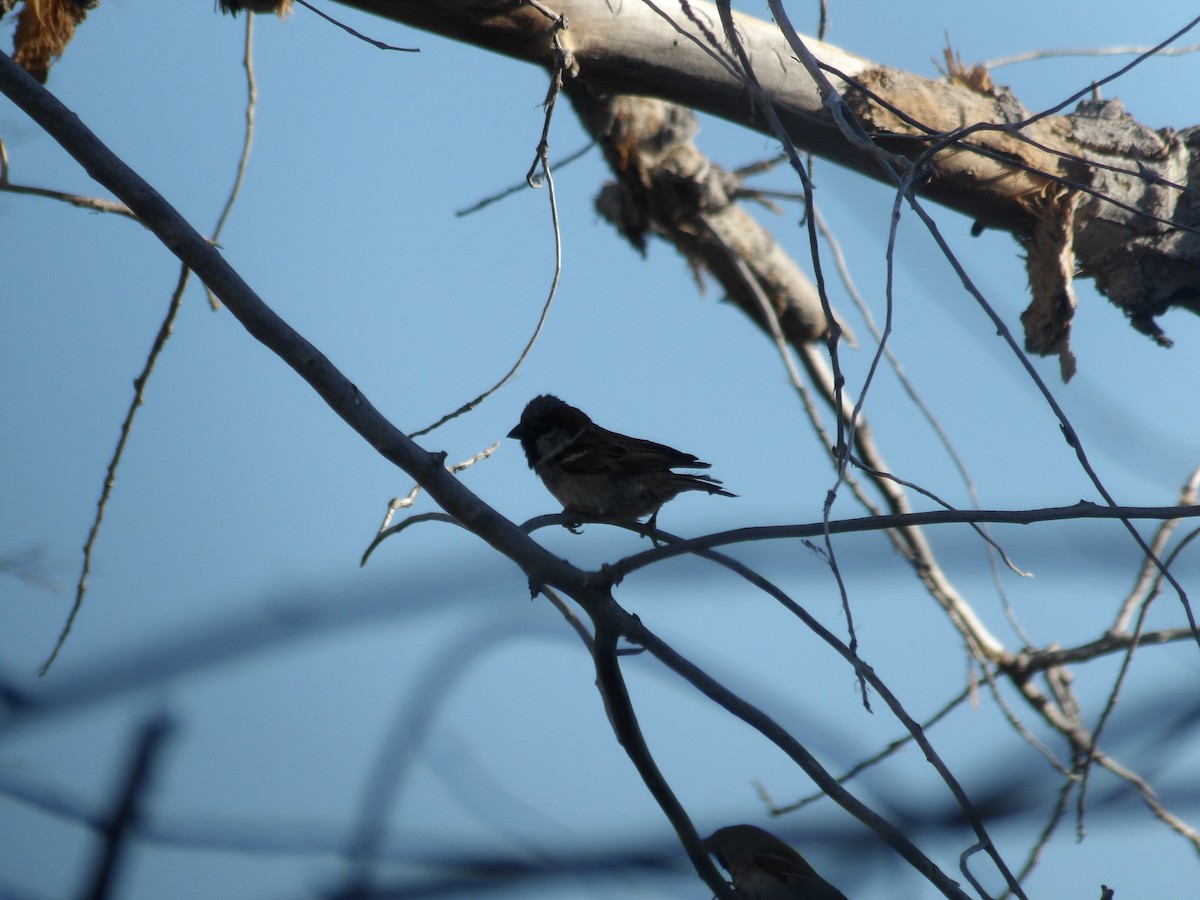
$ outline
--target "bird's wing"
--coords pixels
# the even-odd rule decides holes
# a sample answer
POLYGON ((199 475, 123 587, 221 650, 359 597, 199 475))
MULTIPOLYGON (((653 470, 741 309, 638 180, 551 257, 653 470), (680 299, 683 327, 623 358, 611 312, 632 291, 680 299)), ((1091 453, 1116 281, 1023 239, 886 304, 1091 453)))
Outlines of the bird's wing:
POLYGON ((570 446, 565 449, 558 461, 563 470, 576 474, 629 474, 654 471, 662 471, 677 467, 688 468, 710 468, 709 464, 699 460, 694 456, 661 444, 612 432, 594 425, 570 446))
POLYGON ((754 852, 751 857, 754 864, 761 870, 788 887, 796 897, 808 900, 846 900, 843 894, 835 887, 823 879, 801 855, 793 851, 786 854, 768 849, 754 852))

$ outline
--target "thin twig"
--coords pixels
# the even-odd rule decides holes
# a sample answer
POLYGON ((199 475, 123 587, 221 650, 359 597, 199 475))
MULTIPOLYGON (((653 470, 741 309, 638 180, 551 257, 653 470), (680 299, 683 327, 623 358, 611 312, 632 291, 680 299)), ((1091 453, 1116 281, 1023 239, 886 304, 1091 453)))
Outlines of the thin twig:
MULTIPOLYGON (((253 61, 253 28, 256 15, 247 15, 243 57, 243 67, 246 77, 247 98, 242 152, 236 169, 234 183, 210 237, 217 243, 238 196, 247 170, 253 140, 257 101, 257 86, 253 61)), ((205 291, 211 308, 217 310, 220 305, 210 289, 205 285, 205 291)))
POLYGON ((6 144, 0 138, 0 191, 17 194, 36 196, 62 201, 80 208, 121 215, 136 220, 136 217, 124 203, 43 188, 13 184, 10 180, 9 165, 6 144))
POLYGON ((1055 755, 1053 751, 1037 738, 1021 719, 1005 698, 991 666, 984 664, 980 668, 993 698, 1006 720, 1023 740, 1046 759, 1050 766, 1064 776, 1068 776, 1072 773, 1055 755))
POLYGON ((1090 94, 1097 89, 1116 80, 1159 53, 1176 40, 1200 25, 1200 16, 1197 16, 1158 44, 1145 50, 1129 63, 1080 89, 1058 103, 1034 114, 1021 121, 1003 126, 1003 130, 1017 131, 1044 118, 1057 114, 1090 94))
MULTIPOLYGON (((885 347, 884 352, 891 368, 901 387, 927 423, 945 450, 963 482, 974 508, 981 507, 973 479, 949 434, 919 393, 891 348, 885 347)), ((882 335, 867 304, 858 289, 846 260, 840 242, 826 222, 818 205, 814 204, 811 213, 815 216, 818 229, 830 247, 837 270, 847 292, 863 319, 869 331, 879 344, 883 345, 882 335)), ((993 581, 1006 616, 1018 636, 1027 647, 1032 644, 1017 621, 1002 582, 997 559, 997 553, 1010 568, 1015 568, 999 548, 991 542, 990 536, 985 526, 977 526, 988 543, 987 553, 993 581)))
MULTIPOLYGON (((410 508, 422 490, 420 485, 416 484, 404 498, 396 497, 390 501, 383 521, 378 531, 382 532, 387 529, 395 513, 401 509, 410 508)), ((450 473, 457 475, 478 463, 490 457, 501 446, 498 441, 469 458, 446 468, 450 473)))
MULTIPOLYGON (((1148 557, 1143 560, 1137 581, 1122 604, 1114 623, 1109 629, 1110 633, 1122 633, 1126 631, 1134 612, 1147 596, 1156 584, 1161 584, 1161 575, 1148 557)), ((1196 467, 1180 491, 1178 501, 1181 506, 1194 505, 1197 501, 1197 496, 1200 491, 1200 467, 1196 467)), ((1162 555, 1170 538, 1182 520, 1175 519, 1164 522, 1157 531, 1152 546, 1156 556, 1162 555)))
MULTIPOLYGON (((837 777, 838 783, 846 783, 865 771, 884 761, 909 744, 914 740, 913 735, 906 734, 891 741, 879 752, 861 761, 837 777)), ((782 806, 775 805, 763 786, 758 782, 757 790, 772 816, 779 816, 796 811, 827 796, 823 791, 816 791, 792 803, 782 806)), ((971 688, 965 688, 921 724, 922 730, 927 732, 966 700, 971 694, 971 688)))
MULTIPOLYGON (((907 193, 910 206, 921 219, 966 289, 996 328, 998 334, 1008 346, 1057 419, 1066 442, 1074 451, 1078 463, 1107 505, 1114 509, 1119 508, 1117 502, 1107 489, 1092 465, 1081 440, 1063 409, 1002 318, 986 300, 951 250, 936 223, 910 188, 907 193)), ((1187 593, 1175 577, 1163 564, 1129 518, 1120 518, 1122 523, 1144 555, 1153 560, 1156 567, 1175 590, 1198 645, 1200 647, 1200 631, 1187 593)))
MULTIPOLYGON (((1044 850, 1064 817, 1069 804, 1070 794, 1075 783, 1074 775, 1068 774, 1060 788, 1054 808, 1042 830, 1030 851, 1025 863, 1019 873, 1019 880, 1024 881, 1037 865, 1044 850)), ((1010 894, 1006 890, 1001 896, 1000 900, 1005 900, 1010 894)))
POLYGON ((703 20, 694 7, 686 0, 680 0, 680 6, 685 16, 700 32, 702 37, 698 37, 678 22, 668 13, 651 0, 643 0, 646 6, 666 22, 682 37, 695 45, 734 78, 738 80, 742 77, 735 59, 717 38, 709 22, 703 20))
POLYGON ((1169 811, 1158 798, 1156 793, 1147 781, 1135 772, 1127 769, 1106 755, 1098 754, 1096 761, 1111 772, 1135 787, 1144 803, 1150 808, 1154 815, 1190 842, 1194 850, 1200 853, 1200 833, 1169 811))
MULTIPOLYGON (((714 231, 714 236, 720 241, 743 281, 755 297, 794 388, 801 393, 802 401, 807 401, 807 392, 779 323, 776 311, 747 265, 714 231)), ((842 594, 842 610, 845 617, 850 647, 856 651, 858 640, 848 596, 843 587, 842 594)), ((864 676, 859 671, 860 692, 865 708, 870 710, 869 696, 864 676)), ((826 547, 828 554, 826 561, 836 573, 836 565, 832 556, 832 547, 827 543, 826 547)))
MULTIPOLYGON (((916 492, 932 500, 944 509, 951 510, 956 508, 933 492, 915 483, 899 477, 891 473, 876 470, 852 455, 851 461, 874 478, 892 481, 908 489, 916 492)), ((969 523, 976 532, 1000 557, 1008 568, 1017 575, 1023 577, 1032 577, 1032 574, 1021 569, 1012 562, 1004 551, 989 535, 982 524, 974 523, 969 523)))
POLYGON ((395 525, 383 529, 378 532, 364 552, 360 561, 360 567, 364 567, 375 549, 387 538, 400 533, 413 525, 432 521, 461 526, 457 519, 445 513, 431 512, 411 515, 395 525))
MULTIPOLYGON (((360 567, 364 566, 375 549, 383 540, 406 529, 410 525, 425 521, 439 521, 460 524, 452 517, 442 513, 428 513, 411 516, 393 527, 390 523, 397 511, 411 507, 422 490, 420 484, 416 484, 404 498, 396 497, 389 502, 382 524, 360 560, 360 567)), ((447 468, 451 474, 457 474, 492 455, 501 445, 497 442, 468 459, 447 468)))
MULTIPOLYGON (((548 294, 532 334, 510 369, 493 385, 476 397, 431 424, 407 435, 412 439, 428 434, 450 421, 472 410, 510 381, 521 367, 536 343, 546 322, 557 291, 562 271, 562 238, 555 189, 549 159, 549 132, 556 101, 562 88, 564 73, 569 73, 574 65, 573 57, 562 42, 560 34, 556 32, 554 41, 558 56, 544 103, 546 109, 542 133, 532 166, 526 176, 527 186, 537 189, 544 182, 547 186, 555 249, 555 266, 548 294), (541 178, 534 176, 539 165, 542 170, 541 178)), ((566 27, 564 19, 559 31, 566 27)))
POLYGON ((0 183, 0 191, 15 194, 34 196, 60 201, 84 209, 96 212, 116 214, 136 221, 136 216, 123 204, 119 202, 43 188, 16 184, 3 179, 0 183))
POLYGON ((316 8, 305 0, 294 0, 320 17, 356 38, 374 46, 382 50, 413 53, 420 52, 419 48, 409 48, 391 45, 365 35, 316 8))
MULTIPOLYGON (((1100 737, 1115 710, 1122 687, 1132 665, 1134 655, 1140 644, 1151 605, 1160 593, 1163 576, 1161 572, 1154 586, 1140 606, 1133 634, 1129 636, 1128 645, 1096 726, 1092 731, 1090 740, 1082 763, 1081 784, 1077 805, 1077 829, 1082 833, 1085 802, 1092 762, 1096 757, 1100 737)), ((1181 541, 1164 560, 1162 567, 1164 573, 1177 557, 1200 531, 1194 530, 1181 541)))
MULTIPOLYGON (((835 452, 838 456, 838 477, 833 488, 827 492, 824 507, 824 518, 828 521, 836 494, 837 487, 843 480, 842 448, 847 447, 846 436, 847 424, 842 414, 842 391, 844 383, 838 350, 842 329, 834 313, 826 289, 816 230, 811 216, 807 216, 810 252, 818 295, 828 326, 827 346, 834 377, 834 409, 837 434, 835 452)), ((813 205, 812 185, 798 152, 788 136, 770 100, 754 73, 750 58, 738 35, 729 0, 718 0, 717 5, 726 39, 739 60, 742 79, 750 90, 752 100, 766 115, 776 133, 780 135, 792 166, 800 178, 804 193, 806 211, 813 205)), ((823 534, 827 563, 838 587, 841 605, 848 624, 852 622, 849 597, 829 533, 823 534)), ((860 674, 860 696, 865 709, 871 709, 868 693, 860 674)), ((850 649, 857 654, 857 636, 849 626, 850 649)), ((822 97, 829 99, 822 90, 822 97)))
POLYGON ((180 270, 178 281, 170 299, 167 312, 160 326, 141 372, 134 382, 134 393, 121 426, 117 443, 108 464, 100 496, 83 550, 83 557, 72 606, 65 623, 50 654, 38 670, 39 676, 44 676, 56 660, 70 633, 76 618, 82 607, 95 546, 98 539, 105 512, 115 484, 117 472, 132 431, 135 416, 143 401, 148 381, 163 350, 172 333, 190 275, 190 269, 184 265, 180 270))
MULTIPOLYGON (((135 391, 121 428, 117 444, 108 465, 102 491, 83 551, 83 557, 73 603, 66 622, 51 653, 39 670, 39 675, 45 675, 59 654, 82 607, 95 546, 108 502, 115 484, 117 471, 130 436, 137 409, 142 405, 149 379, 162 352, 172 333, 190 277, 190 270, 184 266, 181 270, 165 316, 150 350, 141 374, 134 381, 135 391)), ((257 94, 253 65, 253 15, 247 15, 243 64, 246 73, 248 94, 244 142, 233 187, 210 239, 210 243, 216 240, 236 199, 248 161, 252 139, 257 94)), ((219 305, 206 286, 213 308, 219 305)))
MULTIPOLYGON (((529 184, 527 178, 515 183, 492 195, 485 197, 469 206, 458 209, 453 214, 457 217, 465 217, 473 214, 493 204, 528 188, 529 184)), ((591 139, 583 146, 556 163, 555 168, 560 171, 583 157, 597 145, 596 139, 591 139)))
POLYGON ((1193 44, 1176 48, 1169 47, 1119 46, 1086 49, 1078 48, 1065 48, 1028 51, 997 58, 980 63, 982 67, 992 70, 1005 66, 1040 60, 1064 57, 1089 57, 1142 54, 1152 53, 1157 56, 1174 56, 1190 54, 1200 50, 1200 44, 1193 44))

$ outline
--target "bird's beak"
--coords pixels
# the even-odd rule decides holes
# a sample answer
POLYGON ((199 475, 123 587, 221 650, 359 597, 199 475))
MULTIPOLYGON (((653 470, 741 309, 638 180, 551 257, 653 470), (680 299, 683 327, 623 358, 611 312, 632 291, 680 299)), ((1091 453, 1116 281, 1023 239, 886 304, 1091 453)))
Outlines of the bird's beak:
POLYGON ((520 424, 518 424, 508 433, 507 437, 511 439, 520 439, 523 435, 523 433, 520 424))

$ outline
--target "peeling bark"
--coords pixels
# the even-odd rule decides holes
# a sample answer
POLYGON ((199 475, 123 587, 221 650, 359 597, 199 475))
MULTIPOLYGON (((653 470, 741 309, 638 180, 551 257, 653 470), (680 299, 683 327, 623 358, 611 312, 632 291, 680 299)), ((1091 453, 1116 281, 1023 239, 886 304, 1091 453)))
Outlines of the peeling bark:
POLYGON ((740 183, 735 176, 710 162, 691 142, 699 128, 693 113, 684 107, 647 98, 621 97, 593 98, 577 86, 569 91, 574 105, 601 146, 618 180, 605 185, 597 200, 597 209, 640 251, 644 251, 648 234, 655 233, 679 248, 699 282, 705 270, 713 274, 731 300, 769 335, 771 328, 757 297, 738 269, 739 262, 745 265, 761 293, 766 296, 786 340, 798 346, 826 338, 829 326, 815 287, 765 228, 752 218, 736 199, 740 183))
MULTIPOLYGON (((1093 278, 1099 290, 1129 317, 1132 326, 1164 345, 1171 343, 1154 319, 1175 307, 1200 313, 1200 236, 1200 202, 1189 192, 1200 185, 1200 139, 1193 128, 1181 133, 1151 130, 1124 113, 1118 101, 1081 103, 1074 112, 1017 125, 1029 116, 1014 96, 980 69, 967 69, 949 59, 947 81, 936 81, 880 66, 834 46, 804 38, 815 56, 845 77, 830 78, 881 146, 916 160, 942 134, 981 124, 993 127, 974 131, 935 156, 921 194, 970 216, 981 226, 1010 231, 1030 254, 1031 275, 1062 267, 1061 253, 1074 253, 1080 275, 1093 278), (1060 217, 1063 187, 1080 192, 1068 244, 1052 246, 1052 260, 1040 259, 1038 229, 1060 217)), ((656 3, 562 0, 547 7, 567 17, 566 40, 579 67, 578 78, 593 95, 625 94, 655 97, 723 117, 768 134, 770 130, 752 102, 723 35, 715 7, 700 0, 662 0, 656 3)), ((552 66, 551 20, 533 7, 517 0, 341 0, 344 4, 543 66, 552 66)), ((796 146, 879 179, 887 178, 875 158, 848 144, 823 106, 819 94, 774 24, 734 14, 759 79, 796 146)), ((1031 309, 1061 308, 1067 289, 1060 279, 1053 296, 1034 296, 1031 309)), ((1029 346, 1064 347, 1066 343, 1035 333, 1029 346)))

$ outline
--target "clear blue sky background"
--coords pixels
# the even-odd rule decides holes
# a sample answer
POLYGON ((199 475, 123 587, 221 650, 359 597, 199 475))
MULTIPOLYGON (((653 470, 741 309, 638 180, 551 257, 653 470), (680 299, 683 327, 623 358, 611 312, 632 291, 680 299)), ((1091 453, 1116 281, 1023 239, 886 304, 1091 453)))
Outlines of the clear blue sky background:
MULTIPOLYGON (((195 280, 137 421, 97 547, 87 600, 62 657, 46 679, 34 677, 68 612, 82 546, 132 385, 166 308, 179 266, 140 225, 41 199, 0 194, 0 421, 4 422, 0 556, 39 577, 0 579, 0 677, 60 707, 6 720, 0 733, 0 896, 72 897, 85 880, 95 837, 62 809, 101 812, 111 800, 138 724, 160 709, 176 722, 149 800, 154 838, 136 842, 118 894, 124 899, 294 897, 337 883, 346 866, 335 850, 356 820, 368 776, 397 720, 417 748, 388 819, 387 848, 406 858, 671 850, 673 835, 609 732, 583 647, 545 601, 529 602, 521 573, 469 536, 445 525, 425 525, 383 545, 364 571, 357 565, 390 500, 411 487, 226 313, 212 312, 195 280), (175 662, 196 642, 223 656, 92 699, 107 677, 155 652, 175 662)), ((465 219, 453 212, 524 177, 540 134, 546 75, 535 68, 327 4, 326 10, 381 41, 422 48, 418 55, 377 52, 300 8, 288 21, 256 20, 257 123, 250 171, 221 243, 226 256, 269 304, 318 346, 402 429, 416 430, 477 394, 509 367, 535 323, 553 272, 547 191, 526 191, 465 219)), ((422 441, 459 461, 502 439, 531 395, 554 391, 611 427, 695 451, 740 498, 683 497, 663 512, 662 527, 691 535, 742 525, 817 521, 832 475, 771 346, 714 289, 700 296, 681 258, 661 243, 640 260, 592 210, 606 171, 596 152, 556 175, 564 244, 563 282, 544 334, 517 379, 480 408, 422 441)), ((233 178, 244 123, 243 20, 216 16, 212 4, 110 0, 91 13, 51 75, 49 88, 203 231, 212 228, 233 178)), ((907 214, 900 228, 893 349, 968 463, 984 507, 1048 506, 1096 498, 1045 405, 917 222, 907 214)), ((763 705, 838 772, 902 733, 882 708, 864 714, 846 666, 772 602, 697 561, 676 561, 623 583, 617 597, 678 649, 763 705)), ((808 793, 810 783, 766 741, 715 711, 647 658, 625 666, 651 747, 702 831, 750 820, 794 837, 817 867, 856 900, 932 896, 923 880, 828 800, 770 824, 752 782, 783 803, 808 793)), ((1111 492, 1124 504, 1169 504, 1200 457, 1196 401, 1200 321, 1178 312, 1162 321, 1177 347, 1158 349, 1084 282, 1073 341, 1081 372, 1064 387, 1053 362, 1039 361, 1111 492)), ((833 4, 831 41, 859 55, 932 77, 947 36, 968 63, 1033 49, 1158 43, 1193 15, 1191 4, 1043 3, 1017 1, 997 13, 951 2, 833 4)), ((958 639, 881 536, 838 541, 865 656, 921 719, 963 688, 966 660, 958 639)), ((1134 577, 1138 551, 1117 524, 997 530, 1003 546, 1035 579, 1004 578, 1011 602, 1035 643, 1099 636, 1134 577)), ((1199 881, 1195 853, 1125 794, 1104 807, 1111 780, 1098 777, 1086 842, 1064 825, 1027 884, 1030 897, 1095 899, 1106 882, 1120 899, 1182 897, 1199 881)), ((1195 780, 1197 753, 1164 758, 1131 738, 1141 709, 1194 695, 1200 668, 1194 645, 1142 651, 1112 727, 1113 753, 1147 773, 1168 799, 1195 780)), ((1051 772, 984 698, 931 732, 937 748, 973 792, 1022 770, 1049 813, 1051 772)), ((818 161, 818 197, 876 317, 882 317, 890 191, 818 161)), ((965 506, 969 500, 944 451, 889 375, 871 389, 867 410, 893 471, 965 506)), ((1199 121, 1200 56, 1152 60, 1105 90, 1147 126, 1184 128, 1199 121)), ((938 221, 967 268, 1014 330, 1027 297, 1017 245, 943 210, 938 221)), ((84 172, 6 100, 0 106, 12 181, 96 194, 84 172)), ((835 586, 819 558, 795 543, 740 550, 836 631, 844 628, 835 586)), ((488 502, 517 521, 555 508, 511 441, 462 478, 488 502)), ((1036 62, 995 71, 1029 109, 1052 105, 1128 60, 1107 56, 1036 62)), ((1014 647, 978 541, 966 529, 931 534, 948 573, 993 630, 1014 647)), ((682 860, 674 872, 586 876, 545 887, 544 897, 707 897, 682 860)), ((949 800, 912 749, 853 788, 888 814, 949 800)), ((637 550, 634 537, 591 526, 580 536, 544 531, 539 538, 572 561, 593 565, 637 550)), ((769 139, 705 118, 699 146, 730 169, 776 152, 769 139)), ((1094 724, 1117 660, 1080 669, 1077 685, 1094 724)), ((913 837, 949 872, 972 839, 962 831, 913 837)), ((1020 866, 1041 824, 995 825, 1010 865, 1020 866)), ((566 103, 553 123, 552 152, 560 159, 586 141, 566 103)), ((795 207, 769 220, 798 255, 807 247, 795 207)), ((1165 595, 1150 616, 1153 628, 1180 625, 1179 603, 1165 595)), ((870 352, 844 351, 850 387, 857 394, 870 352)), ((1185 552, 1176 573, 1195 588, 1197 562, 1185 552)), ((816 11, 793 3, 793 21, 812 28, 816 11)), ((843 491, 835 516, 859 515, 843 491)), ((794 190, 784 171, 761 183, 794 190)))

